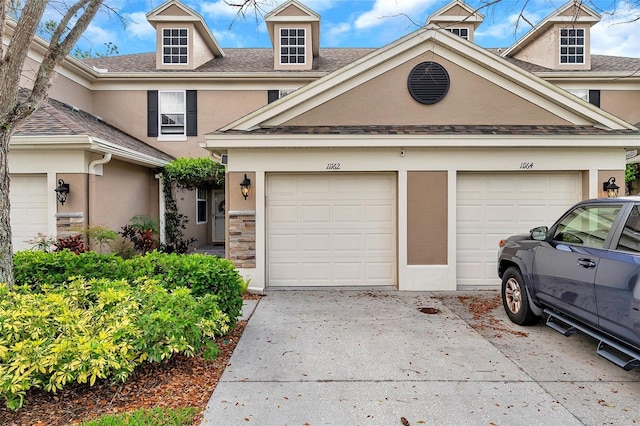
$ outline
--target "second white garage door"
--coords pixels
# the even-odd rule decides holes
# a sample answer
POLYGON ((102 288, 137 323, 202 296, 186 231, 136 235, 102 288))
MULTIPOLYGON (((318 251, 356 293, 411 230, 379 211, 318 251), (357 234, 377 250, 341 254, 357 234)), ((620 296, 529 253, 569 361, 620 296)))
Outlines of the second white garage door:
POLYGON ((580 173, 460 173, 458 177, 457 200, 457 280, 458 288, 499 288, 500 282, 496 273, 498 244, 501 239, 513 234, 526 233, 533 227, 544 225, 549 226, 572 205, 581 199, 580 173))
POLYGON ((376 173, 358 174, 337 173, 333 174, 273 174, 267 176, 267 234, 268 286, 380 286, 395 285, 396 265, 396 179, 393 173, 376 173))
POLYGON ((47 184, 46 176, 42 175, 11 175, 10 190, 11 213, 10 216, 12 231, 12 240, 14 252, 32 248, 34 244, 28 242, 36 239, 39 233, 46 235, 48 231, 47 184))

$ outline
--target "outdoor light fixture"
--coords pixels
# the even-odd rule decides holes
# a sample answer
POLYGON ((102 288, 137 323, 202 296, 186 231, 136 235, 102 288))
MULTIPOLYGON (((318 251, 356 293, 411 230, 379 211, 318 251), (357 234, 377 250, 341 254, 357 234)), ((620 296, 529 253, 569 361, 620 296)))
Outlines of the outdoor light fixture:
POLYGON ((67 197, 70 191, 70 185, 66 183, 65 183, 63 179, 59 179, 58 182, 58 186, 55 190, 57 199, 60 203, 63 206, 66 201, 67 197))
POLYGON ((619 185, 618 187, 615 183, 616 180, 615 177, 610 177, 607 182, 603 182, 603 191, 605 191, 606 192, 608 197, 611 198, 617 197, 618 195, 619 185))
POLYGON ((249 178, 248 179, 247 174, 244 174, 244 178, 242 182, 240 184, 241 189, 241 193, 245 200, 246 200, 249 194, 249 190, 251 186, 251 182, 249 178))

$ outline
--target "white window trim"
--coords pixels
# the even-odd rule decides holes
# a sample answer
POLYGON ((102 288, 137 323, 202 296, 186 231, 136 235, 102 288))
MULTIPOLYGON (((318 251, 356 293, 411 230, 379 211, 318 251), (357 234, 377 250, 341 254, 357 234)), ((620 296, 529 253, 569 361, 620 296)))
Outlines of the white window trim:
POLYGON ((568 92, 587 102, 589 102, 589 90, 587 89, 566 89, 568 92))
MULTIPOLYGON (((161 48, 162 64, 165 65, 174 65, 185 66, 189 65, 189 56, 190 51, 189 44, 189 28, 163 28, 161 36, 162 38, 161 48), (164 31, 167 30, 186 30, 186 35, 187 43, 184 47, 187 49, 186 56, 186 62, 182 63, 178 62, 177 63, 171 62, 165 62, 164 57, 165 59, 164 48, 167 47, 179 47, 181 46, 167 45, 164 44, 164 31)), ((174 56, 173 54, 169 56, 174 56)))
POLYGON ((279 89, 278 95, 279 93, 279 99, 292 93, 297 89, 279 89))
POLYGON ((200 188, 196 188, 195 192, 196 206, 195 214, 196 218, 196 224, 203 224, 208 222, 208 213, 209 215, 208 208, 208 190, 200 188), (198 212, 199 203, 204 201, 205 215, 205 221, 199 221, 199 210, 198 212), (199 198, 201 190, 204 194, 204 198, 199 198))
POLYGON ((186 131, 187 133, 187 121, 186 116, 187 112, 186 97, 186 90, 159 90, 158 93, 158 135, 157 140, 162 141, 183 141, 187 140, 186 131), (181 113, 184 115, 184 119, 183 134, 162 134, 162 117, 163 113, 181 113), (183 101, 184 109, 182 112, 176 111, 164 112, 162 109, 162 104, 161 100, 162 96, 162 93, 181 93, 183 97, 183 101))
MULTIPOLYGON (((298 45, 293 46, 291 45, 283 45, 289 47, 304 47, 304 62, 289 63, 291 62, 283 63, 282 60, 283 54, 280 52, 278 52, 280 65, 285 66, 290 66, 305 65, 307 58, 307 29, 305 28, 285 27, 279 29, 279 38, 281 43, 282 35, 282 31, 285 30, 291 31, 292 30, 296 30, 296 31, 300 30, 304 31, 304 43, 302 46, 298 45)), ((280 43, 279 45, 280 49, 284 46, 280 43)), ((287 56, 289 57, 292 55, 288 54, 287 56)))
POLYGON ((558 59, 560 66, 569 66, 582 65, 586 64, 587 43, 586 36, 586 30, 583 28, 560 28, 558 35, 559 56, 558 59), (583 44, 581 45, 576 44, 572 45, 562 45, 561 41, 563 37, 561 32, 564 30, 571 30, 582 31, 582 36, 573 36, 583 38, 583 44), (575 48, 582 47, 583 51, 581 55, 582 57, 582 62, 562 62, 563 55, 564 56, 568 57, 566 58, 578 56, 578 54, 568 54, 570 53, 562 54, 562 47, 575 48))
POLYGON ((466 40, 469 40, 469 30, 468 28, 460 27, 450 27, 452 28, 447 28, 448 31, 466 40), (465 30, 467 31, 467 35, 465 36, 460 35, 459 32, 463 30, 465 30), (457 35, 455 31, 459 31, 457 35))

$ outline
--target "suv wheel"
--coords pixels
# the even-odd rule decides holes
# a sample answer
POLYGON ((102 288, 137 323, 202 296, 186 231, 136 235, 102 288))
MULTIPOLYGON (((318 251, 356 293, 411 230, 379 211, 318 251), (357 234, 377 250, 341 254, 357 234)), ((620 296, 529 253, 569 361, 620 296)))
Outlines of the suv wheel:
POLYGON ((525 284, 519 269, 515 267, 510 267, 504 273, 502 279, 502 297, 503 305, 507 315, 511 321, 519 325, 531 325, 535 324, 539 321, 539 317, 534 314, 530 307, 525 284))

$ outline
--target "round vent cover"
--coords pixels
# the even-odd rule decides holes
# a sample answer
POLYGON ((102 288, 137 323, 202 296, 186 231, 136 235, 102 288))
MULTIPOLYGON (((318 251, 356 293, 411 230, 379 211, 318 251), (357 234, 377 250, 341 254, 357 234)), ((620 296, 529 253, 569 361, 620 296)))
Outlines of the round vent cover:
POLYGON ((427 61, 419 64, 413 68, 408 78, 408 89, 411 95, 416 101, 427 105, 431 105, 436 103, 443 99, 449 90, 450 82, 449 76, 446 70, 438 63, 427 61))

